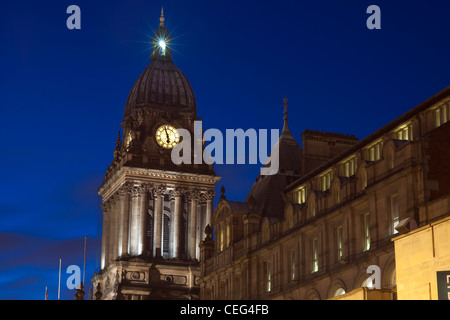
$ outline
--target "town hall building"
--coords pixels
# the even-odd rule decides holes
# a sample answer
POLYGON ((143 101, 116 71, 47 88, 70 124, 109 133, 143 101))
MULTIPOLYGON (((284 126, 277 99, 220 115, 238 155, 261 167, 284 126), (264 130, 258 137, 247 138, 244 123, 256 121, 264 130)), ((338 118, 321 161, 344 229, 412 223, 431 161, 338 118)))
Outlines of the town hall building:
MULTIPOLYGON (((212 164, 173 164, 171 150, 180 143, 179 129, 186 129, 194 136, 194 122, 199 120, 194 93, 186 77, 174 64, 170 46, 171 38, 161 15, 159 29, 154 34, 151 61, 132 87, 126 105, 112 163, 108 166, 104 181, 98 191, 102 199, 103 218, 100 271, 92 277, 92 299, 159 300, 177 299, 192 300, 292 299, 297 300, 328 299, 370 299, 387 300, 401 298, 408 262, 409 253, 398 252, 395 242, 404 243, 407 235, 442 222, 450 215, 450 86, 361 140, 352 135, 306 129, 298 138, 293 132, 296 119, 288 119, 288 99, 284 100, 284 125, 278 141, 279 169, 275 175, 258 175, 244 202, 228 199, 223 186, 217 207, 213 208, 214 190, 221 177, 216 176, 212 164), (375 282, 367 270, 380 270, 379 278, 375 282), (397 270, 396 260, 404 268, 397 270)), ((441 267, 450 267, 450 256, 446 252, 445 263, 441 267)), ((435 289, 430 281, 430 291, 426 290, 425 295, 435 289)))

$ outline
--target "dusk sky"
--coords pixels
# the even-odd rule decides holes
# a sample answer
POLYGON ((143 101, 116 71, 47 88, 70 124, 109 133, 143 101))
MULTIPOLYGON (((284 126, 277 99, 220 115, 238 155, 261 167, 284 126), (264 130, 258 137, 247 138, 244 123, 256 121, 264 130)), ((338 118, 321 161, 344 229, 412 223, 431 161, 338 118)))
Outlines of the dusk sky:
MULTIPOLYGON (((66 288, 68 265, 78 265, 82 270, 84 237, 88 236, 86 276, 88 294, 91 276, 100 269, 101 213, 97 193, 112 157, 127 97, 134 83, 150 61, 151 39, 159 24, 160 10, 164 6, 166 26, 172 34, 173 61, 188 78, 196 96, 198 115, 202 118, 204 129, 281 129, 283 124, 283 98, 288 97, 289 127, 300 144, 300 134, 307 129, 353 134, 362 139, 433 95, 450 85, 450 2, 446 0, 413 1, 409 0, 234 1, 148 1, 141 0, 113 1, 24 1, 2 1, 0 16, 0 61, 1 154, 0 159, 0 299, 44 299, 45 287, 49 289, 49 299, 57 299, 59 258, 62 258, 61 299, 73 299, 74 291, 66 288), (70 30, 66 27, 67 7, 74 4, 81 8, 81 30, 70 30), (366 8, 377 4, 381 10, 381 30, 368 30, 366 8)), ((216 175, 223 177, 217 186, 216 204, 223 184, 229 200, 244 201, 262 165, 216 165, 216 175)))

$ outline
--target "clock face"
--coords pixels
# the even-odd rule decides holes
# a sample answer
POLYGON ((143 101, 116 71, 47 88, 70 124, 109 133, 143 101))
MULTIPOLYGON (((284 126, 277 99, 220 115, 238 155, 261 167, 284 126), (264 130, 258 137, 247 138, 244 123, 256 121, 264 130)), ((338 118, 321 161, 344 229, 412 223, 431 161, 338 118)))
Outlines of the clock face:
POLYGON ((160 146, 166 149, 171 149, 175 147, 180 141, 180 137, 179 133, 177 129, 170 125, 164 125, 160 127, 159 127, 156 132, 156 140, 160 146))

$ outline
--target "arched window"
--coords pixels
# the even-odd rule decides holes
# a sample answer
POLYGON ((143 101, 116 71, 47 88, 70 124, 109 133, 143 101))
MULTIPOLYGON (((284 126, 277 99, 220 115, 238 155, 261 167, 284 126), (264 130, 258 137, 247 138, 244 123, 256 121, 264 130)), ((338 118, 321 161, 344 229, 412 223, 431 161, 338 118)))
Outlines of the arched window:
POLYGON ((151 257, 153 254, 153 212, 149 210, 149 215, 147 221, 147 231, 146 235, 147 247, 147 255, 148 253, 151 257))
POLYGON ((341 288, 338 288, 335 292, 333 296, 336 297, 342 295, 344 295, 346 293, 345 288, 344 290, 341 286, 341 288))
POLYGON ((362 285, 362 287, 366 287, 370 289, 373 289, 374 288, 373 279, 371 277, 367 277, 369 278, 365 279, 362 285))

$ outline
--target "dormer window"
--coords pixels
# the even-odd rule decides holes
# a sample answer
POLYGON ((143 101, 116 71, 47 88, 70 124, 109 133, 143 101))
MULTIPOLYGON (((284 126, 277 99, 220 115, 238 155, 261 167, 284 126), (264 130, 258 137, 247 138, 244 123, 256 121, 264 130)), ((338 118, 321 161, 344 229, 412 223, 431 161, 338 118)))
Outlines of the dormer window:
POLYGON ((372 145, 366 149, 366 160, 374 162, 380 160, 381 158, 382 141, 380 141, 372 145))
POLYGON ((295 191, 294 195, 295 199, 294 198, 295 203, 302 204, 306 203, 306 188, 304 187, 300 187, 299 189, 295 191))
POLYGON ((328 172, 319 177, 319 187, 320 191, 326 191, 330 189, 332 177, 332 171, 328 171, 328 172))
POLYGON ((395 139, 400 140, 412 141, 413 138, 412 133, 412 128, 411 124, 407 124, 400 127, 395 131, 394 136, 395 139))
POLYGON ((345 161, 342 165, 341 170, 341 174, 343 177, 347 177, 349 178, 355 175, 356 171, 356 157, 355 157, 345 161))
POLYGON ((448 105, 443 105, 437 108, 432 111, 434 126, 436 128, 442 125, 447 122, 448 122, 449 116, 449 110, 448 105))

